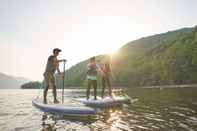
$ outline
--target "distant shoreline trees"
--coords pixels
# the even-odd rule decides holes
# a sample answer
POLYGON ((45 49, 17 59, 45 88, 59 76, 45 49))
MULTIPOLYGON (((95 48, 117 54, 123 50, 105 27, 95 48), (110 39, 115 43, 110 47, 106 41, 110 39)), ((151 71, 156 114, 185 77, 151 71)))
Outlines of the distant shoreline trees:
POLYGON ((29 82, 22 85, 21 84, 21 89, 40 89, 42 85, 41 82, 35 81, 33 82, 29 82))

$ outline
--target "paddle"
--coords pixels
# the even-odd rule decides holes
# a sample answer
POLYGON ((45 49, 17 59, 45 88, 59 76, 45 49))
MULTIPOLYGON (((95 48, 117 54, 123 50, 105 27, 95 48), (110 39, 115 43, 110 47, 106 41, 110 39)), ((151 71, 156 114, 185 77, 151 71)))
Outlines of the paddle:
POLYGON ((66 61, 64 61, 63 66, 63 81, 62 94, 62 105, 64 102, 64 84, 65 78, 64 80, 65 76, 65 65, 66 61))

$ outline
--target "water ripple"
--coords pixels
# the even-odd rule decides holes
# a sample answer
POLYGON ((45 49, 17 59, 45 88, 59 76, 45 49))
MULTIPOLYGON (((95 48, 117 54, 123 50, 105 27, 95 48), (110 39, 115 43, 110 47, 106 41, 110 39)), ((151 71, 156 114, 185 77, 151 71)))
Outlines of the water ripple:
MULTIPOLYGON (((196 103, 191 99, 196 100, 197 94, 196 96, 197 88, 195 91, 191 88, 183 92, 179 92, 179 90, 171 89, 159 91, 153 89, 149 90, 145 89, 139 92, 135 91, 128 91, 129 95, 137 100, 130 105, 126 105, 120 108, 115 108, 103 110, 99 110, 99 114, 97 118, 93 121, 70 120, 70 119, 59 116, 44 113, 38 110, 33 107, 31 101, 33 97, 37 94, 37 90, 15 90, 14 92, 9 90, 3 90, 0 94, 0 130, 3 131, 53 131, 60 131, 64 130, 69 131, 160 131, 169 131, 167 130, 176 131, 195 131, 197 128, 197 107, 192 103, 196 103), (179 96, 186 96, 183 98, 178 96, 176 92, 185 93, 179 96)), ((77 98, 84 95, 84 91, 76 90, 68 90, 65 94, 65 99, 73 103, 73 98, 77 98)), ((48 96, 52 96, 51 94, 48 96)))

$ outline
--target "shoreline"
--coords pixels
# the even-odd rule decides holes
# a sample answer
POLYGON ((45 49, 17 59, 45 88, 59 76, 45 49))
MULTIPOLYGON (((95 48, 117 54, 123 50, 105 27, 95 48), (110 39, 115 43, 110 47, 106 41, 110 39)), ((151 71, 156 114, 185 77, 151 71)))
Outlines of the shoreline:
MULTIPOLYGON (((165 85, 151 86, 143 86, 131 87, 129 88, 130 87, 125 88, 123 85, 124 88, 122 89, 127 89, 138 88, 150 89, 153 88, 197 88, 197 84, 183 84, 181 85, 165 85)), ((0 90, 9 89, 10 90, 19 89, 23 90, 30 89, 38 89, 38 90, 41 88, 0 88, 0 90)), ((77 87, 79 88, 73 87, 75 88, 68 87, 70 88, 63 88, 65 89, 71 90, 70 89, 74 90, 72 89, 76 90, 80 89, 84 90, 87 88, 81 87, 77 87)), ((114 90, 121 89, 119 88, 114 88, 114 90)), ((59 90, 61 90, 61 88, 56 89, 59 90)), ((99 87, 98 91, 100 89, 99 87)))
POLYGON ((194 88, 197 88, 197 84, 184 84, 180 85, 166 85, 152 86, 143 86, 139 88, 146 88, 144 89, 148 88, 146 89, 153 88, 192 88, 190 87, 194 88))

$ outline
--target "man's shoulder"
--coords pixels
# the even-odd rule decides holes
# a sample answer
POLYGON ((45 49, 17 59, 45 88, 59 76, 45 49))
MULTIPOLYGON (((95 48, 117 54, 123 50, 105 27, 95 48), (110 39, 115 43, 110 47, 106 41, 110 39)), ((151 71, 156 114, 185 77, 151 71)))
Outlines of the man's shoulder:
POLYGON ((48 60, 52 60, 56 57, 54 55, 50 55, 48 58, 48 60))

